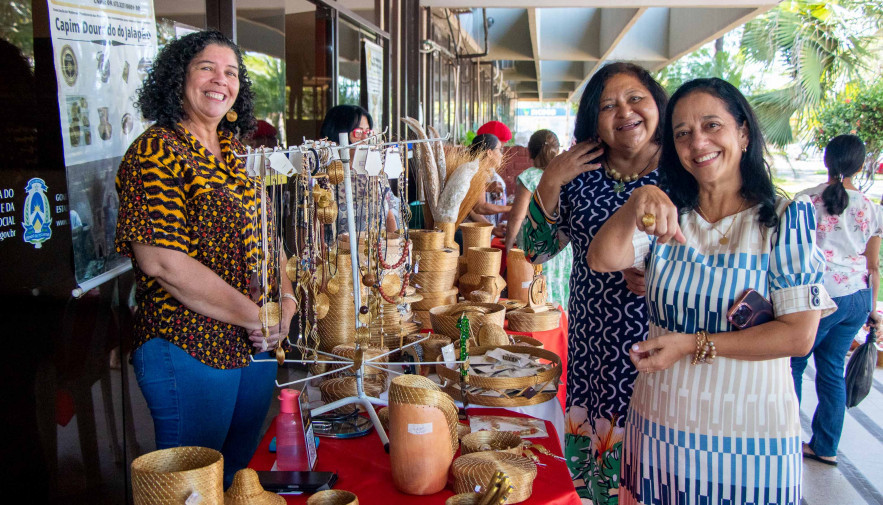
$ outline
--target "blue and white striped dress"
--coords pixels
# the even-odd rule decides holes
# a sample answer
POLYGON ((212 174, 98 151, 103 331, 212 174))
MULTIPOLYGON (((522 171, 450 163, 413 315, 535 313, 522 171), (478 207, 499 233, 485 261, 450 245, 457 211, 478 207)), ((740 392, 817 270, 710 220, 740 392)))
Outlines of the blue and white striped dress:
MULTIPOLYGON (((639 504, 777 504, 799 505, 802 467, 799 414, 788 358, 748 361, 719 357, 710 365, 691 365, 688 355, 663 372, 638 374, 626 424, 620 505, 639 504)), ((694 211, 680 217, 680 224, 688 243, 659 244, 642 233, 635 234, 636 261, 646 265, 647 293, 650 323, 650 338, 671 332, 693 333, 703 329, 710 333, 734 331, 726 318, 727 310, 748 287, 771 299, 777 315, 834 307, 822 284, 826 261, 815 244, 815 214, 809 199, 792 202, 781 198, 776 204, 781 226, 772 229, 758 223, 758 205, 710 225, 694 211), (718 240, 728 230, 729 244, 721 245, 718 240)))

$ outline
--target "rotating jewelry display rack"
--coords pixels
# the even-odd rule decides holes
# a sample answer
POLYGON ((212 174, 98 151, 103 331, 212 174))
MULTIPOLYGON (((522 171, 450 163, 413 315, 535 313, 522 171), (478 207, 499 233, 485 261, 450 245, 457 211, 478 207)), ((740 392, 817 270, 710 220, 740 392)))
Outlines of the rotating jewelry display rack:
MULTIPOLYGON (((286 383, 275 382, 277 387, 285 387, 344 371, 348 368, 352 369, 356 382, 356 395, 340 399, 310 410, 314 417, 348 405, 359 405, 366 411, 386 450, 389 451, 389 440, 374 409, 374 405, 386 406, 388 402, 366 394, 363 381, 366 366, 397 375, 403 373, 387 368, 391 366, 413 366, 413 362, 389 362, 380 360, 394 353, 419 344, 431 337, 427 336, 414 342, 406 344, 382 354, 365 359, 364 352, 368 346, 356 338, 354 358, 349 358, 307 347, 314 359, 282 359, 278 353, 282 348, 277 348, 277 360, 262 360, 251 357, 252 361, 273 361, 311 365, 350 365, 341 369, 335 369, 286 383), (318 359, 318 355, 325 357, 331 360, 318 359)), ((353 147, 379 138, 382 134, 349 145, 347 133, 341 133, 338 146, 322 144, 319 148, 337 152, 343 165, 343 178, 346 207, 348 211, 347 228, 351 257, 350 262, 353 285, 354 316, 357 335, 360 328, 369 326, 358 318, 362 305, 361 297, 360 266, 358 252, 358 237, 356 230, 351 169, 350 151, 353 147)), ((264 160, 277 153, 283 154, 291 164, 288 175, 295 173, 303 173, 303 177, 311 178, 310 168, 304 168, 303 161, 304 151, 302 147, 293 147, 286 150, 260 148, 236 157, 245 158, 247 167, 254 167, 255 161, 260 160, 259 170, 249 170, 250 175, 263 178, 265 174, 264 160)), ((297 337, 297 343, 292 343, 289 337, 286 341, 294 347, 304 349, 303 343, 309 336, 304 334, 297 337)), ((390 146, 401 146, 404 142, 369 144, 369 149, 377 149, 390 146)), ((406 141, 408 144, 444 141, 447 137, 406 141)), ((441 362, 423 361, 419 365, 462 364, 462 361, 441 362)), ((262 229, 261 244, 276 240, 268 238, 265 225, 262 229)), ((262 210, 262 221, 266 222, 266 211, 262 210)), ((268 326, 265 321, 264 336, 268 335, 268 326)), ((279 172, 278 164, 274 166, 271 158, 271 167, 279 172)), ((296 285, 299 279, 291 279, 296 285)), ((275 271, 281 271, 281 264, 275 271)), ((407 148, 404 154, 407 161, 407 148)))

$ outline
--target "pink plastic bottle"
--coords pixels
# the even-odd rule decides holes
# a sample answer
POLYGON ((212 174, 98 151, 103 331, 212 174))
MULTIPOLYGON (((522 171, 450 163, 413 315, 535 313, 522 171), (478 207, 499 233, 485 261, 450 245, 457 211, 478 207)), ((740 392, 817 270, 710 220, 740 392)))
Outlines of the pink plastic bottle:
POLYGON ((277 470, 284 471, 311 471, 308 449, 305 445, 305 438, 303 422, 301 415, 299 397, 300 391, 289 389, 282 389, 279 398, 281 402, 280 413, 276 418, 277 458, 277 470))

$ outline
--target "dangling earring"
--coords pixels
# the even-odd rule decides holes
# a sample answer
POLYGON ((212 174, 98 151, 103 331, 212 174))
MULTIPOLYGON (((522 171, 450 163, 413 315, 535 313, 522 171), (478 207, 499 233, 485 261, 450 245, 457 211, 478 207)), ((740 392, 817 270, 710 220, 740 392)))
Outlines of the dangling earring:
POLYGON ((227 120, 228 121, 232 123, 237 121, 238 117, 238 116, 237 112, 233 109, 231 108, 226 114, 225 116, 227 120))
POLYGON ((747 152, 747 144, 745 147, 744 145, 741 149, 742 152, 745 153, 747 152))

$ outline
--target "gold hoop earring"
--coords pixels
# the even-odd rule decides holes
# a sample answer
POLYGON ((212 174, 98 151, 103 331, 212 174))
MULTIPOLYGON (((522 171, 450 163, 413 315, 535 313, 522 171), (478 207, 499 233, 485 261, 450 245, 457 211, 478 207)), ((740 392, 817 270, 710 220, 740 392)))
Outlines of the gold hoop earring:
POLYGON ((231 108, 226 114, 225 116, 227 120, 228 121, 232 123, 237 121, 238 117, 238 116, 237 112, 233 109, 231 108))

